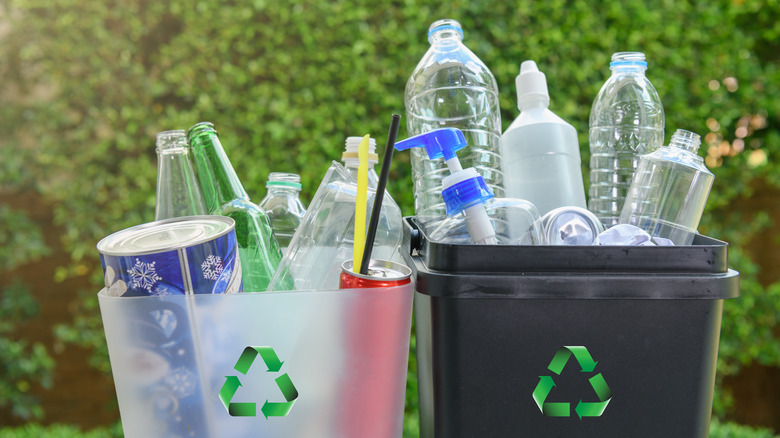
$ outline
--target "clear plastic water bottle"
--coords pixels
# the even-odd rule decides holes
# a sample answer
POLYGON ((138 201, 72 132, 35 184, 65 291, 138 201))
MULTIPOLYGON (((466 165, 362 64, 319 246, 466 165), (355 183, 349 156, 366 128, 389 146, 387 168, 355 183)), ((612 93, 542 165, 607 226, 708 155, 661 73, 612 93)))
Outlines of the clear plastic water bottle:
POLYGON ((259 204, 268 216, 275 236, 284 254, 293 235, 300 224, 307 209, 298 197, 302 187, 299 175, 290 173, 272 172, 266 184, 267 194, 259 204))
MULTIPOLYGON (((405 98, 408 135, 415 136, 438 128, 451 127, 461 129, 469 146, 460 154, 464 168, 473 167, 484 179, 490 189, 498 196, 504 196, 499 147, 501 124, 497 84, 492 72, 462 43, 463 33, 459 22, 449 19, 435 21, 429 28, 428 37, 431 46, 415 69, 406 85, 405 98)), ((448 173, 444 159, 430 160, 424 150, 414 149, 411 157, 415 199, 415 214, 423 229, 431 228, 446 217, 446 208, 441 193, 441 181, 448 173)))
POLYGON ((612 75, 602 87, 593 104, 590 116, 590 180, 588 209, 598 216, 605 226, 610 227, 618 223, 623 204, 640 156, 654 151, 663 145, 664 133, 664 111, 659 95, 645 75, 647 65, 643 52, 619 52, 612 55, 610 66, 612 75))
POLYGON ((519 115, 501 137, 501 150, 504 175, 504 188, 508 197, 527 200, 536 206, 542 216, 555 209, 562 207, 586 207, 584 185, 582 176, 580 152, 576 129, 548 109, 550 98, 544 73, 540 72, 535 62, 530 60, 522 62, 520 72, 516 79, 519 115))
POLYGON ((689 245, 693 240, 715 177, 706 167, 703 160, 697 153, 701 142, 700 136, 692 132, 678 129, 672 137, 668 147, 663 147, 650 154, 642 156, 620 217, 620 223, 634 225, 648 232, 651 236, 669 239, 676 245, 689 245))

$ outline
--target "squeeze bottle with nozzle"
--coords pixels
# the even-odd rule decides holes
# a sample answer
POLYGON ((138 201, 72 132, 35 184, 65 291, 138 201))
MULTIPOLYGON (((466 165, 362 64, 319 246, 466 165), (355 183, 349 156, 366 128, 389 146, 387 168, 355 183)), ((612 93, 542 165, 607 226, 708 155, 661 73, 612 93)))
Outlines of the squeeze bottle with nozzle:
POLYGON ((470 243, 478 244, 521 243, 530 244, 539 243, 539 233, 534 222, 540 217, 535 207, 528 201, 506 198, 496 199, 484 180, 474 168, 463 169, 455 152, 466 146, 466 141, 461 131, 455 128, 443 128, 406 139, 395 144, 396 149, 400 151, 412 148, 424 148, 430 159, 443 158, 451 174, 442 179, 442 196, 447 206, 447 218, 434 228, 429 236, 431 240, 457 244, 470 243), (500 233, 497 233, 496 224, 500 225, 500 233))
POLYGON ((548 109, 550 99, 545 74, 539 70, 535 62, 531 60, 522 62, 520 72, 516 79, 519 115, 502 135, 500 144, 504 171, 504 188, 507 196, 531 201, 543 216, 550 211, 562 207, 586 208, 585 193, 582 175, 579 145, 575 128, 548 109))

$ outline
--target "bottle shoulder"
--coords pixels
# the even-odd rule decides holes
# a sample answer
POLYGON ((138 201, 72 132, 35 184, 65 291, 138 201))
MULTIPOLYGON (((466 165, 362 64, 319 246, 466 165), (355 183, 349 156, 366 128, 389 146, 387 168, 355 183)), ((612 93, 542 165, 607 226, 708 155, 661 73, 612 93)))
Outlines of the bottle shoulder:
POLYGON ((547 108, 540 107, 521 111, 519 115, 514 120, 507 129, 507 132, 511 130, 518 129, 528 125, 541 124, 562 125, 572 127, 574 130, 573 126, 547 108))
POLYGON ((713 175, 711 171, 706 166, 702 157, 697 154, 677 148, 663 147, 651 153, 641 157, 644 160, 659 165, 664 165, 672 167, 688 168, 695 171, 701 172, 706 174, 713 175))
POLYGON ((461 44, 456 49, 446 50, 432 46, 420 61, 407 82, 406 88, 407 94, 433 88, 437 88, 445 86, 456 87, 479 87, 498 92, 497 82, 493 74, 484 63, 465 46, 461 44))

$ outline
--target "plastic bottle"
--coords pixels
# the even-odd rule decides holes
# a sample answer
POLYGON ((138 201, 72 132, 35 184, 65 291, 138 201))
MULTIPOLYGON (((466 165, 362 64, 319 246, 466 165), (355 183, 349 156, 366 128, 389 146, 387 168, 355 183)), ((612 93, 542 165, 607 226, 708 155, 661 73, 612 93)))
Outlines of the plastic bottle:
MULTIPOLYGON (((395 202, 389 192, 385 191, 379 221, 377 228, 375 240, 380 245, 373 248, 372 259, 391 261, 406 264, 400 249, 403 237, 404 224, 400 206, 395 202)), ((345 150, 341 157, 345 169, 356 182, 359 163, 357 153, 362 137, 348 137, 345 142, 345 150)), ((379 178, 375 168, 379 161, 379 157, 376 152, 376 142, 375 138, 369 138, 369 155, 368 182, 370 202, 368 204, 369 213, 366 218, 370 217, 370 211, 373 205, 373 194, 376 190, 379 178)))
POLYGON ((602 87, 593 104, 590 116, 590 167, 591 171, 588 209, 597 215, 607 228, 617 224, 623 204, 640 156, 654 151, 663 145, 664 131, 664 110, 657 92, 645 75, 647 65, 643 52, 620 52, 612 55, 610 66, 612 75, 602 87))
POLYGON ((620 223, 634 225, 648 232, 651 236, 669 239, 676 245, 689 245, 693 240, 715 177, 706 167, 703 160, 697 153, 700 143, 700 136, 692 132, 679 129, 672 136, 669 147, 663 147, 650 154, 642 156, 620 217, 620 223))
POLYGON ((155 220, 159 220, 178 217, 206 214, 205 202, 198 186, 184 130, 172 130, 158 133, 156 137, 156 152, 158 157, 155 220))
POLYGON ((442 179, 442 193, 447 209, 447 217, 428 233, 430 240, 456 244, 472 243, 477 244, 495 244, 500 243, 523 244, 540 244, 538 211, 530 202, 518 199, 504 198, 495 199, 483 178, 474 168, 463 169, 455 153, 466 146, 466 141, 461 131, 455 128, 443 128, 406 139, 394 145, 398 151, 417 147, 424 149, 431 159, 443 158, 451 174, 442 179))
MULTIPOLYGON (((459 22, 449 19, 435 21, 429 28, 428 37, 431 47, 416 67, 406 85, 405 101, 408 136, 415 136, 438 128, 449 127, 460 128, 470 145, 462 152, 463 167, 473 167, 483 177, 490 190, 498 196, 504 195, 499 148, 499 140, 501 132, 501 119, 496 81, 489 69, 462 43, 463 33, 459 22)), ((431 228, 446 217, 446 208, 441 193, 441 181, 447 174, 447 167, 442 159, 431 160, 422 149, 413 149, 411 158, 415 200, 415 213, 419 224, 425 229, 431 228)))
POLYGON ((269 174, 269 179, 266 184, 267 194, 259 204, 268 216, 275 236, 284 253, 289 244, 291 239, 301 222, 306 210, 299 197, 302 186, 300 182, 300 175, 289 173, 274 172, 269 174))
POLYGON ((251 202, 232 166, 217 136, 217 132, 210 122, 201 122, 190 128, 187 133, 187 139, 192 149, 197 170, 197 178, 206 202, 206 209, 209 214, 228 216, 236 221, 236 233, 242 270, 245 292, 256 292, 265 290, 282 257, 279 245, 273 234, 268 217, 260 207, 251 202))
POLYGON ((569 206, 585 208, 586 204, 578 140, 576 129, 548 109, 550 100, 545 75, 539 71, 535 62, 530 60, 522 63, 520 72, 516 79, 519 115, 501 136, 501 156, 504 173, 504 185, 506 196, 530 201, 535 205, 542 216, 556 208, 569 206))
MULTIPOLYGON (((353 258, 354 226, 356 207, 357 183, 353 175, 340 164, 334 161, 326 173, 312 200, 301 224, 293 237, 287 252, 281 262, 267 290, 329 290, 338 289, 342 263, 353 258)), ((371 258, 402 262, 401 243, 403 235, 401 210, 386 193, 382 205, 380 220, 371 258)), ((369 181, 368 196, 368 210, 373 206, 376 190, 371 188, 369 181)), ((371 216, 367 210, 367 217, 371 216)))

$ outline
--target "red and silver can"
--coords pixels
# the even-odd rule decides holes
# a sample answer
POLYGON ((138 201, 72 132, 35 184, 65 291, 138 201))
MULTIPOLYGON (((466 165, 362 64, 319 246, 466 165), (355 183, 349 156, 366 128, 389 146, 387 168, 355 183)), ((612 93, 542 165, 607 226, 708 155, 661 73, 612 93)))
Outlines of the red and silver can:
POLYGON ((397 263, 388 261, 371 259, 370 261, 367 276, 353 271, 353 260, 346 260, 342 265, 342 271, 340 275, 340 289, 365 288, 373 288, 392 287, 404 285, 411 283, 411 276, 412 272, 410 268, 404 265, 397 263))

